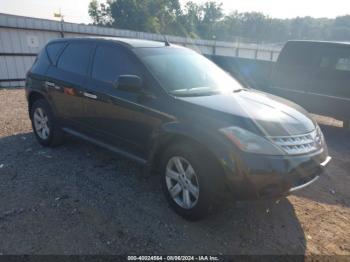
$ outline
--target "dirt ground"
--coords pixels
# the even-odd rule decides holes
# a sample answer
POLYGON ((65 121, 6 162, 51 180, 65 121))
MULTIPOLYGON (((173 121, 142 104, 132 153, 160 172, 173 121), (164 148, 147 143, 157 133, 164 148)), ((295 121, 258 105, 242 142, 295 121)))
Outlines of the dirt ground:
POLYGON ((322 125, 332 159, 325 175, 314 184, 301 192, 278 201, 265 201, 229 203, 218 213, 200 222, 190 223, 177 216, 167 205, 161 190, 158 176, 143 177, 140 167, 130 161, 87 143, 71 138, 61 147, 53 149, 43 148, 37 143, 31 130, 23 89, 10 90, 0 89, 0 254, 346 254, 350 254, 350 132, 337 127, 322 125))

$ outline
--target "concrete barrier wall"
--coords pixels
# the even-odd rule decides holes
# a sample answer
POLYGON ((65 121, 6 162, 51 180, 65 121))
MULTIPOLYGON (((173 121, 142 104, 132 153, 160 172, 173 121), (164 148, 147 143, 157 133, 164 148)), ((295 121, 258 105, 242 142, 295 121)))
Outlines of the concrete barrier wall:
MULTIPOLYGON (((103 36, 109 36, 135 38, 161 41, 165 40, 163 35, 110 28, 64 22, 63 24, 57 21, 19 16, 9 15, 0 13, 0 87, 8 87, 23 86, 26 73, 34 61, 37 54, 47 42, 53 39, 62 37, 61 26, 63 26, 64 33, 64 37, 80 37, 103 36)), ((189 47, 205 55, 216 56, 232 57, 266 61, 275 61, 281 48, 270 45, 260 45, 244 43, 232 43, 217 41, 185 38, 174 36, 166 36, 171 43, 189 47)))

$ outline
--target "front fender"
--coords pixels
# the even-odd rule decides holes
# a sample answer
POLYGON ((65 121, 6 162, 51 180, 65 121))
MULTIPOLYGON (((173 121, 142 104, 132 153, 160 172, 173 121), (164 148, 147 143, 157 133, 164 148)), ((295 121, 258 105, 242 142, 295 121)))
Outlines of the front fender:
POLYGON ((218 130, 214 130, 210 128, 204 128, 193 124, 176 122, 171 122, 163 125, 153 139, 152 148, 150 152, 148 161, 150 168, 154 168, 160 160, 161 154, 170 144, 182 141, 191 141, 199 145, 213 156, 219 164, 222 170, 224 175, 232 181, 232 175, 236 174, 236 160, 238 157, 237 152, 234 145, 225 138, 218 130))

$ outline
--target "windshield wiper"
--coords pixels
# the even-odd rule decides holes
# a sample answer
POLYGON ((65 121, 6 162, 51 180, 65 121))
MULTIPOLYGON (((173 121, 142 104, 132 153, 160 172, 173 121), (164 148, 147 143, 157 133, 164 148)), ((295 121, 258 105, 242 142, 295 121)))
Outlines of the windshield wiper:
POLYGON ((178 96, 205 96, 215 94, 217 93, 217 90, 211 90, 207 87, 193 87, 195 88, 179 89, 171 91, 169 92, 172 94, 178 96), (202 90, 204 91, 199 91, 202 90))
POLYGON ((176 93, 189 92, 193 92, 195 90, 207 90, 212 91, 210 90, 211 88, 209 87, 191 87, 193 88, 189 88, 179 89, 171 91, 172 92, 176 93))
POLYGON ((233 93, 238 93, 242 91, 246 91, 248 89, 244 88, 240 88, 240 89, 233 90, 233 93))
POLYGON ((170 93, 176 96, 183 97, 200 96, 207 96, 214 95, 217 93, 215 92, 212 91, 208 92, 194 92, 182 93, 172 92, 170 93))

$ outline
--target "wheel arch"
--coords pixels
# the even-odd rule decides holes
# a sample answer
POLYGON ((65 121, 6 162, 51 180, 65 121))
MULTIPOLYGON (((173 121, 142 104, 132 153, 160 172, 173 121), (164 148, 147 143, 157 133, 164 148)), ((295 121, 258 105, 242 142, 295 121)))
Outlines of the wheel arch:
POLYGON ((36 101, 40 99, 43 99, 48 102, 52 110, 54 110, 51 103, 47 97, 41 92, 36 90, 32 90, 28 95, 28 108, 29 116, 30 118, 30 113, 33 105, 35 102, 36 101))
POLYGON ((168 148, 173 145, 181 143, 187 143, 193 146, 202 154, 212 160, 215 165, 223 172, 222 166, 215 153, 206 145, 200 142, 199 140, 192 136, 184 133, 178 133, 168 132, 163 134, 157 138, 151 151, 151 153, 148 161, 150 169, 158 171, 161 164, 162 157, 162 153, 168 148))

